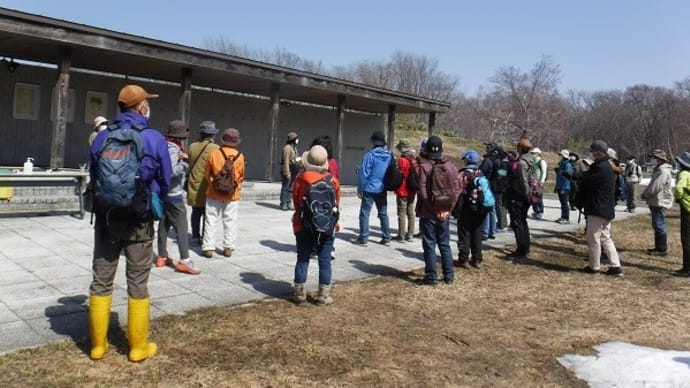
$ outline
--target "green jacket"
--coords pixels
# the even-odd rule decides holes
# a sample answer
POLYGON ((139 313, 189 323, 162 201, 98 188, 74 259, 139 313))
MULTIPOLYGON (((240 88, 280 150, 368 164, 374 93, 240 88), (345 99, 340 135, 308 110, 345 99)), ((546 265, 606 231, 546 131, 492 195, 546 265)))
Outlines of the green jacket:
POLYGON ((674 196, 676 200, 686 211, 690 212, 690 171, 686 170, 682 170, 677 176, 676 184, 674 192, 674 196))

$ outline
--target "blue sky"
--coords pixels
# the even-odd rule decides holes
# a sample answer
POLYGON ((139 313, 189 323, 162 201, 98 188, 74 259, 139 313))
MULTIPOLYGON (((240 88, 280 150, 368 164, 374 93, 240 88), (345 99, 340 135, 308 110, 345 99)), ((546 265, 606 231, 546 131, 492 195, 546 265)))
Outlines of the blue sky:
POLYGON ((284 48, 306 58, 323 62, 327 66, 348 64, 364 60, 386 60, 397 49, 438 59, 442 70, 459 78, 461 91, 473 96, 480 85, 488 86, 490 77, 502 66, 515 66, 527 72, 543 55, 548 55, 562 70, 561 90, 584 90, 621 89, 639 83, 669 87, 690 75, 690 1, 666 0, 494 1, 454 1, 432 0, 418 1, 350 0, 337 2, 308 0, 287 2, 270 0, 248 1, 197 0, 188 2, 140 1, 121 0, 117 2, 74 0, 0 0, 0 6, 191 46, 200 46, 204 39, 222 36, 238 44, 257 49, 284 48))

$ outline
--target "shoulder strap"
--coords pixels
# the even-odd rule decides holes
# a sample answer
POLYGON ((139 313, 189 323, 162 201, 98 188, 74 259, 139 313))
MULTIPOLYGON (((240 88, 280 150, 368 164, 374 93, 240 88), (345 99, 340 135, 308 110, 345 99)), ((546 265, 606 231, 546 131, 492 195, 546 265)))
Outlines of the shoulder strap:
POLYGON ((210 140, 202 149, 192 163, 190 169, 189 167, 188 174, 193 169, 196 163, 207 147, 207 146, 211 144, 210 140))

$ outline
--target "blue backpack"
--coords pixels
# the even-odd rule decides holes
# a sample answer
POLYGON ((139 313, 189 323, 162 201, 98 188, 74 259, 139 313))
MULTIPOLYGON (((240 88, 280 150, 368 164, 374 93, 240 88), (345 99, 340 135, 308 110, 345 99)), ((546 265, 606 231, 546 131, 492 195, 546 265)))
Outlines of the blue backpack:
POLYGON ((339 218, 339 213, 336 201, 336 194, 331 175, 327 175, 322 179, 311 184, 308 188, 304 197, 304 203, 301 210, 301 217, 304 229, 309 231, 318 238, 332 236, 339 218))
POLYGON ((104 212, 109 212, 113 210, 141 215, 147 210, 150 194, 146 193, 147 187, 140 178, 139 172, 144 153, 140 135, 140 131, 146 128, 138 127, 121 126, 117 122, 108 127, 108 135, 99 149, 94 194, 96 208, 104 212))

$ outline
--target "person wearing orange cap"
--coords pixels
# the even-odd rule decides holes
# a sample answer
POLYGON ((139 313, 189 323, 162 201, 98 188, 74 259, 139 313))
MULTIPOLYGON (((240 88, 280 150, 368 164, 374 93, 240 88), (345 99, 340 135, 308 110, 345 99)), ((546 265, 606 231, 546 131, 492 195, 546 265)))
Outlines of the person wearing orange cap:
MULTIPOLYGON (((108 348, 107 338, 114 280, 120 254, 124 250, 126 261, 126 274, 128 297, 128 320, 129 360, 135 362, 144 360, 156 355, 157 345, 148 341, 150 310, 150 297, 147 285, 152 265, 154 230, 154 219, 149 195, 142 209, 135 210, 134 205, 126 211, 119 209, 105 209, 97 205, 94 210, 95 216, 93 262, 93 279, 90 287, 89 310, 89 325, 91 341, 90 358, 96 360, 103 359, 108 348)), ((170 158, 166 141, 159 131, 150 127, 149 122, 151 111, 148 100, 158 96, 137 85, 125 85, 117 96, 120 110, 111 126, 97 135, 90 149, 91 181, 104 180, 99 165, 103 157, 102 151, 111 134, 115 137, 118 131, 137 131, 144 155, 139 162, 137 181, 143 183, 145 193, 149 190, 164 199, 169 190, 172 172, 170 158)))

